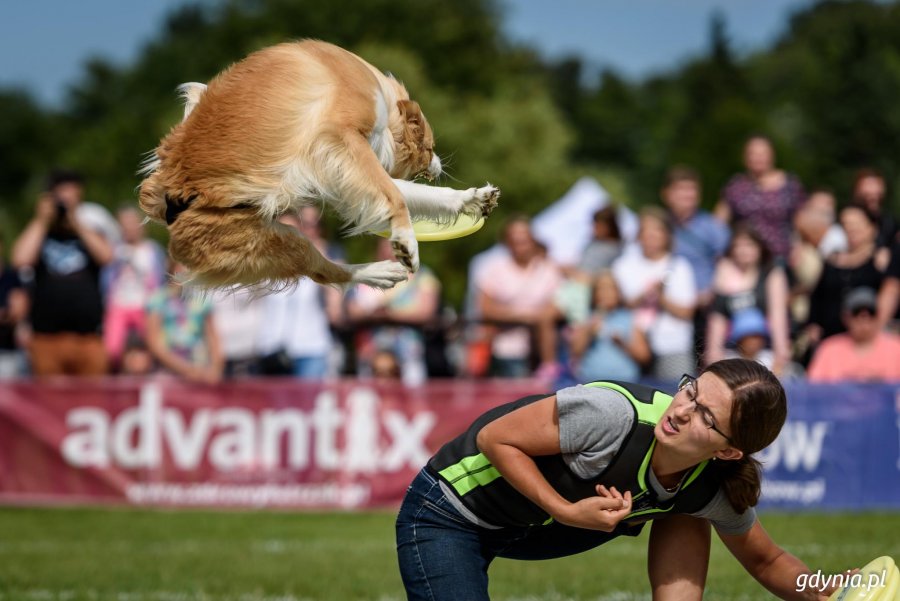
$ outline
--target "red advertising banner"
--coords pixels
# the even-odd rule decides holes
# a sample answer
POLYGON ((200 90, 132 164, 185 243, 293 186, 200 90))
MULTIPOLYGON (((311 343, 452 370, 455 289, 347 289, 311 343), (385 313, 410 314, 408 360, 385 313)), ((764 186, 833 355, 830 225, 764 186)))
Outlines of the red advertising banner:
POLYGON ((439 446, 462 431, 476 416, 495 405, 545 390, 534 381, 433 381, 419 388, 354 381, 307 382, 290 379, 235 380, 218 386, 193 385, 171 380, 59 380, 45 382, 23 381, 0 384, 0 503, 102 503, 167 506, 310 508, 361 508, 398 504, 412 478, 439 446))

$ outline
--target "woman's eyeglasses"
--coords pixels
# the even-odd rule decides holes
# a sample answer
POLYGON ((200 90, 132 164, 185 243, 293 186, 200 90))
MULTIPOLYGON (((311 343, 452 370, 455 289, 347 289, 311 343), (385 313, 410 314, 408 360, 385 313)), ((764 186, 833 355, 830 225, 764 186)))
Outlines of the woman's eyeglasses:
POLYGON ((734 444, 732 439, 717 427, 715 418, 710 409, 698 401, 698 384, 696 378, 685 373, 681 378, 678 385, 678 391, 687 390, 688 399, 694 404, 693 410, 699 412, 702 420, 706 428, 713 430, 725 438, 730 444, 734 444))

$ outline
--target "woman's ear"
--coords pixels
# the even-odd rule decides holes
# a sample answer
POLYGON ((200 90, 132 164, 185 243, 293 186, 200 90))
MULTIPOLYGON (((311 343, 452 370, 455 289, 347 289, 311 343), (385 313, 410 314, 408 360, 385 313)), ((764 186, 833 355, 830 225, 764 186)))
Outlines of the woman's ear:
POLYGON ((727 461, 736 461, 741 459, 744 455, 742 451, 734 447, 730 446, 715 452, 714 458, 727 461))

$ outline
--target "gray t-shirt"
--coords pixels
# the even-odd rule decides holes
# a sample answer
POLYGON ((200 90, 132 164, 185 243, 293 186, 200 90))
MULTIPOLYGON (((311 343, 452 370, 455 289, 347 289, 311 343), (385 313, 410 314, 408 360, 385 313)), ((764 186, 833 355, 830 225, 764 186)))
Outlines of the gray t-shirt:
POLYGON ((582 258, 578 265, 578 269, 592 275, 596 275, 603 271, 610 268, 614 260, 620 255, 622 248, 621 243, 615 241, 605 240, 592 240, 582 253, 582 258))
MULTIPOLYGON (((573 472, 583 478, 591 478, 602 472, 619 450, 632 425, 634 414, 629 402, 622 394, 610 389, 577 385, 557 392, 557 405, 559 417, 560 446, 564 461, 573 472)), ((724 492, 721 488, 707 505, 691 515, 709 520, 721 534, 735 535, 747 533, 756 521, 756 513, 752 507, 742 514, 737 513, 730 505, 724 492)), ((667 492, 650 469, 648 482, 661 500, 670 499, 676 492, 667 492)))

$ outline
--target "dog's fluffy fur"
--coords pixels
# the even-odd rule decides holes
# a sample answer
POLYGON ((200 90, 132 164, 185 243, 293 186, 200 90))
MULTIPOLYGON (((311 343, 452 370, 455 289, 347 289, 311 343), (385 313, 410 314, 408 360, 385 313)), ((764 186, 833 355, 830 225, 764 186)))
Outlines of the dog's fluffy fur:
POLYGON ((321 41, 301 41, 262 49, 217 75, 209 84, 189 83, 179 87, 185 100, 184 119, 164 138, 144 168, 145 178, 140 187, 140 206, 152 220, 168 223, 171 256, 188 267, 196 284, 213 287, 234 285, 276 287, 306 276, 319 283, 345 286, 358 282, 385 289, 394 285, 419 266, 418 249, 410 221, 421 218, 451 223, 462 213, 486 217, 496 205, 500 192, 490 185, 461 191, 410 182, 419 175, 431 179, 441 174, 441 162, 433 150, 433 133, 421 110, 398 81, 384 74, 354 54, 321 41), (359 265, 338 265, 324 258, 306 238, 276 220, 279 215, 322 201, 336 209, 351 233, 390 230, 394 253, 401 263, 388 261, 359 265))

